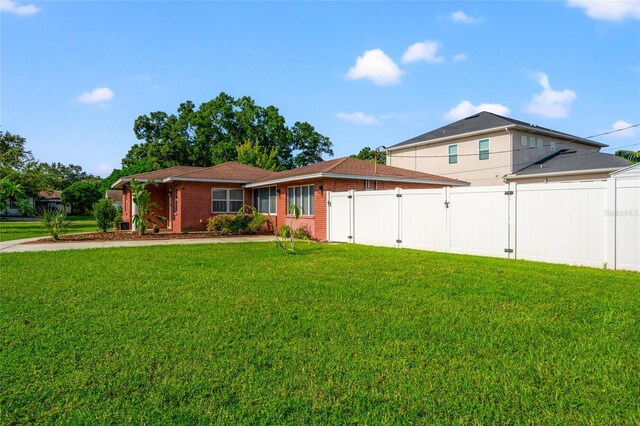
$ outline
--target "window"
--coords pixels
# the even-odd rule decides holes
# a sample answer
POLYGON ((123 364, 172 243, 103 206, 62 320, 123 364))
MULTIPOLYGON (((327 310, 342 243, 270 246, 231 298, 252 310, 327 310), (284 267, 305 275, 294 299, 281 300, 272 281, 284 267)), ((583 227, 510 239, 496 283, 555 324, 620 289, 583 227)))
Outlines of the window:
POLYGON ((364 190, 373 190, 377 189, 377 181, 373 180, 365 180, 364 190))
POLYGON ((551 141, 550 143, 550 147, 551 151, 556 151, 557 148, 556 143, 557 142, 551 141))
POLYGON ((287 214, 291 213, 290 212, 288 207, 294 204, 301 207, 303 215, 314 215, 314 185, 306 185, 304 186, 289 187, 287 195, 288 195, 287 206, 287 214))
POLYGON ((536 141, 535 137, 529 137, 529 146, 531 147, 535 147, 536 145, 536 141))
POLYGON ((174 203, 174 213, 177 213, 178 211, 178 192, 177 188, 173 191, 175 192, 174 203))
POLYGON ((241 208, 244 203, 244 191, 241 189, 220 189, 212 188, 212 213, 235 213, 241 208))
POLYGON ((544 144, 542 139, 538 139, 537 142, 538 149, 539 148, 543 148, 544 144))
POLYGON ((449 164, 456 164, 458 160, 457 153, 457 145, 449 145, 448 148, 449 160, 449 164))
POLYGON ((485 160, 489 159, 489 139, 479 140, 479 160, 485 160))
POLYGON ((276 214, 277 195, 276 186, 271 186, 273 187, 257 188, 253 190, 253 204, 256 209, 261 212, 267 213, 276 214))
POLYGON ((521 137, 521 144, 522 146, 526 146, 527 144, 527 136, 523 135, 521 137))

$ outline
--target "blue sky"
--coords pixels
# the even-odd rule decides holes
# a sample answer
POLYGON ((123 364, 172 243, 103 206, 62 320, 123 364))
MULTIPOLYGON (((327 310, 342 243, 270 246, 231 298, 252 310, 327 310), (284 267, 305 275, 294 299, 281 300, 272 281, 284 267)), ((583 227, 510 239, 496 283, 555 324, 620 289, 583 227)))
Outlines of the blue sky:
MULTIPOLYGON (((175 112, 180 103, 189 99, 199 105, 223 91, 235 97, 249 95, 260 105, 278 107, 290 126, 296 121, 307 121, 332 140, 336 157, 357 153, 363 146, 391 145, 484 109, 584 137, 640 123, 640 2, 543 1, 519 2, 464 2, 350 3, 268 2, 260 3, 88 1, 47 2, 0 0, 1 44, 0 129, 26 136, 29 148, 40 161, 80 164, 86 171, 104 176, 117 166, 136 139, 131 128, 136 117, 154 111, 175 112)), ((611 146, 605 153, 619 148, 640 150, 640 127, 596 139, 611 146)))

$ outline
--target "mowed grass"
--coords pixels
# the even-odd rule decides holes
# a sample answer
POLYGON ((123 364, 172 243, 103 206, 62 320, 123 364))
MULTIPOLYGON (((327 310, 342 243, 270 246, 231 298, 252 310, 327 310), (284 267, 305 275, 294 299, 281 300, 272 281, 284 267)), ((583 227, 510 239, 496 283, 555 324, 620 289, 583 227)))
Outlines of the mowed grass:
MULTIPOLYGON (((4 221, 0 221, 0 242, 41 236, 45 237, 49 235, 47 230, 43 228, 40 222, 28 222, 4 221)), ((72 216, 67 219, 69 222, 69 226, 65 233, 92 232, 97 231, 96 221, 92 218, 84 216, 72 216)))
POLYGON ((281 255, 272 244, 218 244, 36 253, 0 254, 0 326, 2 341, 0 353, 0 423, 146 424, 452 424, 638 424, 640 420, 640 274, 487 258, 350 245, 300 244, 300 255, 281 255))

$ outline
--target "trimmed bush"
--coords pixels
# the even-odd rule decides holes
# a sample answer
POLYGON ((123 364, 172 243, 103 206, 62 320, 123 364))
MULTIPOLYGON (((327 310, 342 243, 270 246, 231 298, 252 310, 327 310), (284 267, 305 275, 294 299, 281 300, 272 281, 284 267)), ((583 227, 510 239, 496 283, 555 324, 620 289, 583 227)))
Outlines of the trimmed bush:
MULTIPOLYGON (((244 214, 238 214, 234 215, 228 214, 214 216, 209 218, 207 226, 208 231, 217 233, 223 235, 231 235, 255 233, 254 228, 258 227, 259 219, 252 215, 244 214)), ((260 226, 260 229, 264 223, 264 217, 260 226)))
POLYGON ((261 213, 259 212, 255 212, 251 220, 248 225, 248 230, 252 233, 256 233, 261 232, 264 228, 264 227, 266 220, 265 216, 261 213))
POLYGON ((113 201, 109 199, 103 198, 94 203, 92 211, 94 217, 96 221, 97 226, 100 231, 105 232, 113 226, 114 222, 118 213, 117 208, 113 205, 113 201))

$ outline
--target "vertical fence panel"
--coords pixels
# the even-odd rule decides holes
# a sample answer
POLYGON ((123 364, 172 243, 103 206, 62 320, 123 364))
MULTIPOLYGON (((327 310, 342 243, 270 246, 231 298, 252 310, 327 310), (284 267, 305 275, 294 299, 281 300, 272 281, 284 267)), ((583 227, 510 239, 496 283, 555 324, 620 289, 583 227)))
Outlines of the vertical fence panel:
POLYGON ((635 177, 614 179, 616 186, 616 208, 615 212, 608 212, 608 214, 615 214, 616 222, 616 265, 617 269, 623 269, 640 271, 640 176, 635 177))
POLYGON ((439 251, 448 251, 446 213, 446 188, 433 189, 405 190, 402 193, 402 207, 400 219, 402 230, 401 238, 403 247, 439 251))
POLYGON ((519 259, 525 259, 568 264, 602 267, 607 257, 606 248, 606 224, 607 183, 602 181, 581 182, 546 184, 534 184, 518 185, 517 238, 517 255, 519 259))
POLYGON ((449 188, 449 222, 450 250, 455 253, 472 254, 500 257, 509 257, 505 250, 509 245, 508 225, 509 203, 509 196, 504 194, 508 186, 449 188))
POLYGON ((386 190, 382 191, 364 191, 356 192, 354 196, 354 225, 355 243, 383 246, 395 246, 397 237, 397 199, 395 190, 386 190))
POLYGON ((349 195, 347 192, 332 192, 330 196, 330 206, 328 206, 328 214, 329 240, 335 242, 350 242, 349 236, 351 236, 351 209, 349 195))

